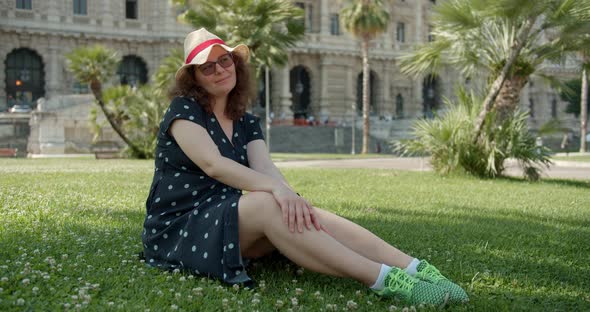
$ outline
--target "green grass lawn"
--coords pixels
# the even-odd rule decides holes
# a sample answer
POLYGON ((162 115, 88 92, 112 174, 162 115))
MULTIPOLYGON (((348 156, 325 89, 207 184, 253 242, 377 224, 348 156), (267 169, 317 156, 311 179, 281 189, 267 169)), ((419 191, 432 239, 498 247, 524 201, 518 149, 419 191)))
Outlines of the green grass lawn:
POLYGON ((581 162, 590 162, 590 155, 583 155, 579 156, 561 156, 553 157, 554 160, 576 161, 581 162))
POLYGON ((319 160, 342 159, 353 159, 376 158, 391 158, 396 156, 389 154, 354 154, 356 155, 348 154, 310 153, 272 153, 271 158, 275 161, 281 161, 304 160, 319 160))
MULTIPOLYGON (((403 304, 390 300, 382 300, 354 281, 324 276, 299 268, 284 261, 265 260, 254 263, 248 273, 262 285, 254 291, 225 287, 201 277, 162 272, 146 266, 135 257, 140 250, 145 198, 151 181, 152 161, 117 160, 25 159, 1 159, 0 167, 0 311, 66 311, 79 309, 93 311, 211 311, 223 309, 227 311, 310 311, 333 310, 388 311, 395 306, 401 311, 403 304)), ((297 190, 317 205, 342 215, 368 228, 406 252, 435 264, 445 274, 466 289, 472 301, 466 306, 451 307, 448 311, 590 311, 590 182, 550 180, 533 183, 515 179, 481 180, 468 177, 443 178, 430 173, 351 169, 292 169, 283 171, 297 190)))

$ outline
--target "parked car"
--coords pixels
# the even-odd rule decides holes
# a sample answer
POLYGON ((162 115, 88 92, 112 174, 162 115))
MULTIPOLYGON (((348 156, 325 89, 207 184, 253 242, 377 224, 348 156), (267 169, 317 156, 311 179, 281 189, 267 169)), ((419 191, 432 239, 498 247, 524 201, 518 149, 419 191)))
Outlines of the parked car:
POLYGON ((9 111, 13 113, 28 113, 32 110, 30 106, 18 104, 11 107, 9 111))

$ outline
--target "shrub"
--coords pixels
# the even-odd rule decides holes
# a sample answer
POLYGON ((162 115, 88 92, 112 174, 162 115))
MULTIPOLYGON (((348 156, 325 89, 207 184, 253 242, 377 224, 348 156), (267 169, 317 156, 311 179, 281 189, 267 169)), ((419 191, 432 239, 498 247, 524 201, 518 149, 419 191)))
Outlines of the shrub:
MULTIPOLYGON (((109 110, 113 114, 115 122, 124 130, 127 136, 134 144, 137 148, 137 152, 127 147, 126 146, 125 153, 132 158, 153 158, 155 149, 157 134, 159 130, 159 124, 162 118, 168 102, 164 96, 149 85, 143 86, 139 88, 133 88, 126 85, 121 85, 104 90, 104 100, 109 110)), ((96 138, 100 135, 101 125, 97 123, 96 112, 91 113, 91 123, 96 138)))
POLYGON ((463 89, 459 89, 457 93, 457 103, 445 99, 446 112, 431 119, 422 119, 417 121, 412 128, 414 139, 393 142, 394 150, 406 155, 430 155, 432 165, 435 171, 441 174, 448 174, 454 172, 466 172, 481 177, 493 178, 502 174, 505 168, 504 163, 507 158, 515 158, 522 168, 526 178, 536 181, 539 177, 542 167, 550 164, 548 148, 542 147, 537 147, 534 137, 529 133, 527 124, 528 114, 524 112, 516 111, 502 122, 496 122, 494 110, 487 115, 484 128, 479 139, 475 140, 474 122, 481 109, 483 100, 472 92, 468 93, 463 89))

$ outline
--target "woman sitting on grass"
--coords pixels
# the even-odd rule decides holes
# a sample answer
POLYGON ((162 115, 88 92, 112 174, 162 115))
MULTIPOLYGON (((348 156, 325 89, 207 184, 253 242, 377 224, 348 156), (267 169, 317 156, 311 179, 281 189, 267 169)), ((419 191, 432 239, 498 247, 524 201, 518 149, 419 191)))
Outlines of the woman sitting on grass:
POLYGON ((334 214, 311 205, 307 200, 296 193, 273 163, 266 148, 258 118, 244 111, 250 100, 252 87, 248 70, 249 49, 243 44, 230 48, 220 39, 203 28, 189 34, 184 42, 185 63, 176 73, 175 95, 160 125, 156 155, 154 178, 146 204, 147 211, 142 238, 147 264, 166 269, 182 269, 220 279, 229 284, 252 282, 246 272, 248 260, 266 255, 277 250, 295 263, 307 269, 326 274, 354 279, 364 284, 381 296, 399 298, 410 304, 430 304, 442 306, 449 302, 465 302, 469 298, 461 288, 444 277, 434 266, 407 255, 360 226, 334 214))

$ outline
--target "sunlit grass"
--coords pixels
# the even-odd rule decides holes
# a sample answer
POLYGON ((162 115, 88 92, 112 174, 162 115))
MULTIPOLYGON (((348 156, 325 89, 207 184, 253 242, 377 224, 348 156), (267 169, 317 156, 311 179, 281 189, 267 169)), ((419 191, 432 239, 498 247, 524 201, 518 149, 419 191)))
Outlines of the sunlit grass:
MULTIPOLYGON (((223 286, 219 283, 201 277, 159 271, 146 266, 135 257, 142 248, 140 238, 145 210, 144 203, 151 180, 153 161, 118 160, 22 159, 1 159, 0 167, 0 311, 61 311, 65 310, 116 311, 239 311, 308 311, 333 310, 386 311, 404 306, 392 300, 382 300, 354 281, 328 277, 301 269, 285 260, 268 259, 254 263, 248 272, 261 285, 252 291, 223 286)), ((467 177, 444 178, 428 173, 357 169, 285 169, 284 173, 298 191, 317 205, 342 215, 370 229, 399 248, 417 257, 427 259, 468 291, 472 302, 466 306, 450 307, 450 311, 506 311, 521 310, 590 311, 590 263, 587 258, 590 253, 590 182, 552 180, 530 183, 515 179, 483 180, 467 177)))
POLYGON ((558 160, 572 161, 583 162, 590 162, 590 155, 572 155, 570 156, 559 156, 553 157, 553 159, 558 160))
POLYGON ((342 159, 355 159, 378 158, 391 158, 395 156, 389 154, 354 154, 356 155, 348 154, 340 154, 318 153, 272 153, 271 158, 275 161, 305 160, 319 160, 342 159))

